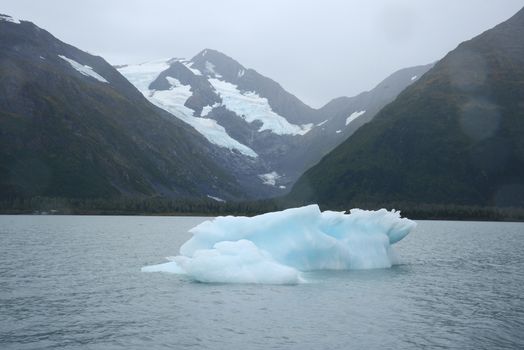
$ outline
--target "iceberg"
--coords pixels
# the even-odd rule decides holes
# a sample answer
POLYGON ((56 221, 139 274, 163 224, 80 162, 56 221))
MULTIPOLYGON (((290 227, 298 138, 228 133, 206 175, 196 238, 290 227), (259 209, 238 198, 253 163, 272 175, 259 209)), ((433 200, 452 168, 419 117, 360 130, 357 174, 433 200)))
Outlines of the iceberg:
POLYGON ((143 272, 168 272, 186 275, 196 281, 214 283, 241 283, 294 284, 306 282, 302 272, 318 270, 338 270, 388 268, 399 262, 392 245, 404 238, 417 224, 406 218, 401 218, 399 211, 382 209, 375 211, 352 209, 348 215, 343 212, 326 211, 321 212, 317 204, 259 215, 254 217, 218 217, 204 222, 189 230, 194 236, 181 246, 178 256, 173 257, 169 263, 143 267, 143 272))

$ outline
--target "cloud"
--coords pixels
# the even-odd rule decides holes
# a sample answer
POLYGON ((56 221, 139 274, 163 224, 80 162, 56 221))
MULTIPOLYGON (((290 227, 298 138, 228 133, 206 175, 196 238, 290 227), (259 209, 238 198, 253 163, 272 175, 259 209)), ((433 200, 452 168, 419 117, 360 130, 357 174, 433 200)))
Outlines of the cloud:
POLYGON ((319 106, 337 96, 352 95, 372 88, 388 75, 401 68, 435 61, 464 41, 508 18, 524 5, 524 0, 484 0, 429 0, 425 1, 405 0, 378 0, 371 2, 363 0, 330 0, 318 1, 296 0, 221 1, 205 0, 186 1, 160 0, 92 0, 88 2, 53 0, 38 2, 27 0, 3 0, 2 11, 19 18, 31 20, 59 38, 84 50, 101 55, 113 63, 137 62, 162 57, 191 57, 205 47, 217 49, 281 83, 285 88, 313 106, 319 106))

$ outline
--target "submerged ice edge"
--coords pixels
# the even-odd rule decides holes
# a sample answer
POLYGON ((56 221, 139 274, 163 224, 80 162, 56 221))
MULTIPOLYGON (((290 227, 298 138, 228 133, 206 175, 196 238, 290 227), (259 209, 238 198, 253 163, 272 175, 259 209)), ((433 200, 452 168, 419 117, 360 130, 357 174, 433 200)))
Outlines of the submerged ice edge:
POLYGON ((204 222, 189 230, 194 236, 180 247, 180 254, 167 263, 141 268, 145 272, 164 272, 187 275, 191 279, 202 282, 284 284, 297 284, 305 281, 301 272, 320 270, 338 270, 388 268, 399 262, 392 245, 402 239, 417 225, 414 221, 400 217, 400 212, 383 209, 375 211, 352 209, 349 214, 330 211, 321 212, 317 204, 249 217, 219 217, 204 222))

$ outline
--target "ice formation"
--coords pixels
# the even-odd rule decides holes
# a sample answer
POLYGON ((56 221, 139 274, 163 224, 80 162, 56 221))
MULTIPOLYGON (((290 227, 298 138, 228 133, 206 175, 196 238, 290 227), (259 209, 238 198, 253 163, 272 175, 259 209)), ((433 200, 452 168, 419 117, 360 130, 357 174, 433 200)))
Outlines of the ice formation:
POLYGON ((59 55, 59 57, 67 62, 76 70, 83 75, 91 77, 101 82, 108 83, 108 81, 103 77, 93 70, 93 68, 87 65, 83 65, 80 63, 74 60, 62 55, 59 55))
MULTIPOLYGON (((156 79, 161 72, 168 69, 170 60, 165 59, 161 60, 148 62, 137 65, 129 65, 118 68, 119 70, 149 101, 190 125, 205 137, 210 142, 221 147, 231 150, 235 150, 244 155, 253 158, 259 157, 254 150, 231 137, 223 127, 217 123, 214 119, 204 118, 194 116, 194 110, 184 105, 192 95, 191 86, 182 84, 179 80, 171 77, 166 77, 171 89, 158 91, 149 89, 149 85, 156 79)), ((200 71, 192 68, 190 62, 183 60, 178 60, 195 74, 199 76, 200 71)), ((219 106, 219 103, 212 106, 205 106, 200 116, 205 117, 212 109, 219 106)))
POLYGON ((169 63, 169 59, 159 59, 161 60, 150 61, 135 65, 126 65, 122 67, 118 68, 119 72, 123 75, 141 92, 148 98, 149 91, 149 85, 158 77, 160 73, 166 70, 170 67, 169 63))
MULTIPOLYGON (((249 123, 260 122, 259 132, 267 131, 279 135, 306 135, 315 125, 311 123, 302 125, 292 124, 273 110, 267 99, 251 91, 241 91, 238 86, 225 80, 212 62, 206 61, 202 70, 195 68, 193 61, 179 58, 173 58, 147 62, 136 65, 127 65, 121 66, 117 69, 152 103, 193 127, 210 142, 220 147, 226 148, 236 153, 252 158, 257 158, 258 154, 253 149, 232 137, 215 119, 207 118, 212 110, 219 107, 224 107, 249 123), (200 115, 185 104, 195 91, 191 85, 185 85, 173 77, 165 77, 171 86, 166 90, 155 90, 150 88, 151 83, 167 70, 173 62, 178 62, 184 65, 193 75, 202 77, 208 80, 213 90, 221 102, 216 102, 212 105, 203 106, 200 115)), ((247 72, 241 67, 237 73, 237 78, 243 77, 247 72)), ((207 55, 207 50, 203 50, 202 56, 207 55)))
POLYGON ((207 105, 202 108, 201 117, 205 117, 206 116, 215 108, 219 107, 220 105, 220 103, 215 103, 211 106, 207 105))
POLYGON ((400 212, 384 210, 372 211, 352 209, 350 214, 330 211, 321 212, 317 204, 270 213, 252 217, 219 217, 202 223, 190 230, 194 236, 181 246, 180 254, 167 263, 141 268, 146 272, 168 272, 187 275, 194 280, 203 282, 288 284, 295 284, 305 281, 301 272, 316 270, 334 270, 388 268, 398 262, 391 245, 403 239, 416 225, 414 221, 400 217, 400 212))
POLYGON ((237 115, 243 118, 249 123, 256 121, 263 123, 258 131, 268 130, 278 135, 304 135, 312 129, 313 124, 296 125, 290 123, 283 117, 273 111, 267 99, 254 92, 241 92, 238 88, 238 86, 223 80, 215 79, 209 79, 210 83, 219 94, 223 101, 223 106, 237 115))

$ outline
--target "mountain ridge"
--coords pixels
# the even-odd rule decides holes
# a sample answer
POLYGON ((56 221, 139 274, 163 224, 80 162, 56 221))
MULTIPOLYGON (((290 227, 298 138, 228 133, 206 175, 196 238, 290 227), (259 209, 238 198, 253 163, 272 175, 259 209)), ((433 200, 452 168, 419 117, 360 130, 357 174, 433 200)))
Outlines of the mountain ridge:
POLYGON ((221 150, 216 150, 191 128, 149 103, 140 92, 102 58, 90 55, 57 39, 46 31, 27 21, 0 20, 0 139, 0 185, 2 197, 54 196, 75 197, 148 196, 152 195, 205 197, 207 194, 229 198, 242 198, 238 184, 210 155, 220 156, 221 150))
POLYGON ((0 80, 4 93, 0 100, 0 110, 4 126, 1 136, 5 154, 0 160, 3 175, 0 181, 6 187, 4 192, 12 196, 31 184, 30 166, 18 165, 25 157, 31 163, 35 157, 43 173, 53 174, 43 176, 38 190, 22 195, 74 195, 75 180, 84 191, 80 196, 124 195, 131 196, 209 196, 222 199, 267 198, 285 193, 304 169, 318 161, 321 156, 346 138, 355 130, 374 116, 375 111, 412 81, 406 76, 391 85, 392 95, 382 99, 377 89, 343 101, 327 115, 306 105, 275 82, 216 50, 204 49, 190 60, 175 58, 117 67, 125 78, 102 58, 88 54, 55 38, 51 34, 29 22, 20 24, 3 23, 2 43, 3 55, 0 80), (22 127, 14 116, 28 116, 42 123, 37 125, 45 134, 39 137, 35 122, 22 127), (43 140, 36 147, 26 140, 30 137, 43 140), (48 178, 59 178, 48 192, 48 178), (61 181, 69 184, 64 192, 57 184, 61 181), (35 156, 21 154, 31 147, 35 156), (85 177, 81 170, 85 166, 91 175, 85 177), (360 106, 357 102, 368 95, 377 97, 363 99, 360 106), (49 160, 51 152, 59 161, 49 160), (20 93, 21 89, 29 89, 30 94, 20 93), (99 189, 89 195, 89 187, 99 189), (68 163, 77 165, 69 170, 68 163))
POLYGON ((353 202, 396 202, 496 206, 524 206, 524 145, 523 141, 524 91, 524 43, 520 39, 524 33, 524 9, 506 21, 459 45, 449 53, 418 81, 404 90, 394 101, 381 110, 374 120, 356 131, 354 135, 336 148, 298 180, 289 197, 300 201, 315 201, 337 207, 353 202))
POLYGON ((119 66, 119 70, 153 103, 193 126, 211 142, 255 159, 249 160, 250 164, 246 169, 246 175, 254 185, 253 192, 267 193, 261 197, 282 194, 306 168, 314 164, 326 153, 349 136, 359 126, 372 119, 378 110, 409 84, 428 69, 430 65, 409 68, 393 74, 375 88, 352 98, 342 98, 341 103, 330 110, 326 108, 314 109, 301 102, 298 98, 284 90, 278 83, 242 65, 232 58, 216 50, 203 49, 190 60, 179 58, 167 59, 162 65, 157 60, 134 65, 119 66), (362 113, 356 115, 349 128, 346 119, 357 110, 350 110, 352 106, 362 108, 362 113), (263 180, 272 173, 276 180, 269 182, 263 180), (281 112, 292 110, 291 115, 281 112), (398 75, 403 79, 393 79, 398 75))

